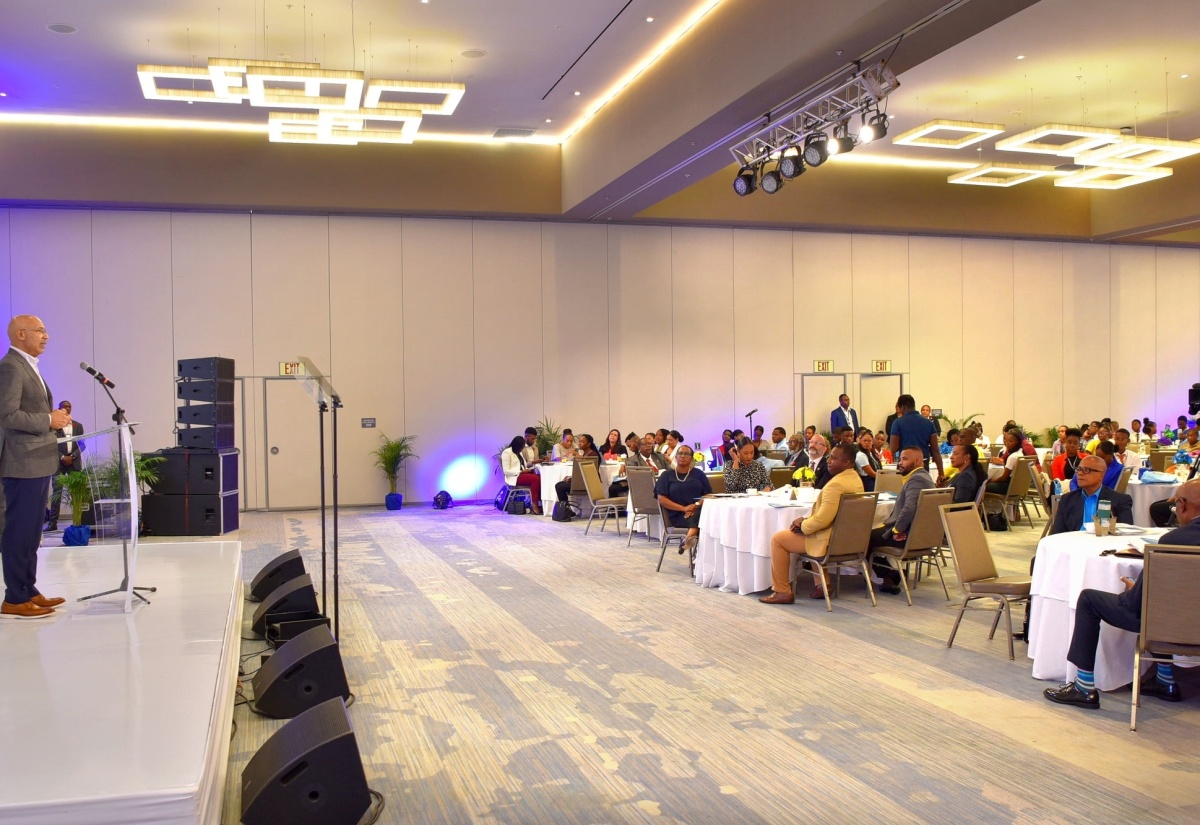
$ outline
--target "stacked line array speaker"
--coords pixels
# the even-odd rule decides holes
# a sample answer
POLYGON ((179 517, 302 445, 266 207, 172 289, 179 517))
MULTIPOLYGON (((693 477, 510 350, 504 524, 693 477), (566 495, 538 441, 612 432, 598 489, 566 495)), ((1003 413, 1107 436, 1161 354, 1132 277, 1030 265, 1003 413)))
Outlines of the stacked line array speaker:
POLYGON ((142 497, 143 519, 148 532, 163 536, 217 536, 238 529, 240 504, 238 477, 238 452, 234 447, 234 361, 227 358, 210 357, 178 360, 177 365, 177 396, 183 404, 177 408, 177 447, 160 450, 157 455, 165 460, 156 466, 160 480, 150 485, 153 494, 142 497))
POLYGON ((372 805, 360 754, 343 700, 336 697, 308 709, 285 724, 268 739, 251 759, 242 773, 242 803, 241 822, 245 825, 357 825, 372 805))
POLYGON ((322 702, 338 697, 348 701, 350 693, 338 645, 327 626, 320 625, 303 632, 285 643, 265 661, 252 678, 255 708, 261 714, 275 718, 291 718, 322 702))

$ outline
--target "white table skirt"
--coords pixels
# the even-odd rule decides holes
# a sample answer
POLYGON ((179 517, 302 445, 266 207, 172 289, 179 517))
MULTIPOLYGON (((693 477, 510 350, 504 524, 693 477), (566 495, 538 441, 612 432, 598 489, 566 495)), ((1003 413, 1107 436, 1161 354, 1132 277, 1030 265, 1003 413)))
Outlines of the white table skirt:
MULTIPOLYGON (((1077 669, 1066 659, 1073 632, 1077 600, 1082 589, 1094 589, 1117 593, 1124 590, 1123 576, 1136 579, 1144 563, 1139 559, 1100 555, 1102 550, 1124 548, 1132 544, 1142 550, 1144 543, 1136 537, 1096 537, 1086 532, 1070 532, 1046 537, 1039 542, 1032 584, 1032 611, 1027 655, 1033 660, 1032 672, 1033 678, 1065 682, 1075 679, 1077 669)), ((1112 690, 1131 683, 1136 634, 1102 623, 1095 667, 1095 682, 1099 690, 1112 690)), ((1196 662, 1178 659, 1178 663, 1189 667, 1196 662)))
POLYGON ((1153 527, 1149 512, 1149 508, 1151 504, 1157 501, 1170 498, 1178 488, 1179 484, 1143 484, 1136 478, 1131 478, 1126 491, 1133 498, 1133 516, 1135 525, 1146 527, 1153 527))
MULTIPOLYGON (((771 587, 770 539, 775 532, 787 529, 795 519, 810 515, 817 491, 803 487, 800 492, 804 498, 791 507, 774 508, 769 505, 767 497, 721 498, 707 500, 701 510, 700 531, 695 570, 697 584, 708 587, 717 587, 724 591, 745 594, 763 591, 771 587)), ((878 501, 876 512, 876 522, 883 522, 894 508, 894 500, 878 501)))

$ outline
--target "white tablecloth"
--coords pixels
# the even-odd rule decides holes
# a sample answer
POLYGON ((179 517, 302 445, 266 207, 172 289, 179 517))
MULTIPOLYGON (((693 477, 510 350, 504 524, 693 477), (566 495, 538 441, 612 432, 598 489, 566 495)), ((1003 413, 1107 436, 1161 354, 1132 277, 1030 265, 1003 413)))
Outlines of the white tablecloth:
MULTIPOLYGON (((810 515, 817 493, 814 488, 799 488, 800 498, 793 507, 773 508, 768 503, 770 496, 708 499, 702 506, 695 572, 697 583, 707 587, 718 587, 723 591, 750 594, 771 588, 770 539, 775 532, 787 529, 795 519, 810 515)), ((877 523, 884 521, 894 508, 894 500, 878 501, 876 512, 877 523)))
MULTIPOLYGON (((1140 550, 1145 544, 1137 537, 1096 537, 1086 532, 1071 532, 1046 537, 1039 542, 1032 584, 1032 612, 1029 633, 1028 655, 1033 661, 1032 674, 1035 678, 1065 682, 1075 679, 1076 669, 1066 658, 1073 632, 1077 600, 1082 589, 1096 589, 1116 593, 1125 589, 1121 576, 1136 578, 1144 563, 1139 559, 1100 555, 1102 550, 1123 548, 1133 544, 1140 550)), ((1112 690, 1131 683, 1136 634, 1102 623, 1095 669, 1095 682, 1099 690, 1112 690)))
POLYGON ((1134 524, 1145 527, 1153 527, 1149 512, 1149 506, 1154 502, 1171 497, 1176 491, 1178 484, 1143 484, 1136 478, 1131 478, 1126 491, 1133 498, 1133 510, 1134 524))
MULTIPOLYGON (((551 515, 554 503, 558 500, 555 490, 555 484, 565 479, 570 479, 572 470, 572 462, 554 462, 556 463, 538 465, 538 469, 541 476, 541 492, 543 513, 547 516, 551 515)), ((601 463, 599 467, 600 476, 604 489, 604 495, 607 496, 608 488, 620 468, 619 463, 607 464, 601 463)), ((586 498, 583 503, 586 508, 587 504, 586 498)))

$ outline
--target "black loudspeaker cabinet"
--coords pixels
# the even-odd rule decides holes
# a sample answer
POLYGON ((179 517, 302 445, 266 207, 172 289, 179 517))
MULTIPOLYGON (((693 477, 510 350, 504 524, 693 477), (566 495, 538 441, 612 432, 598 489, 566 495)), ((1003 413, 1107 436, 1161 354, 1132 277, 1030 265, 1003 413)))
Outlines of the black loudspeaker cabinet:
POLYGON ((232 426, 234 422, 234 406, 230 403, 223 403, 219 404, 194 404, 177 408, 177 423, 181 425, 224 426, 232 426))
POLYGON ((268 739, 251 759, 242 773, 241 822, 245 825, 357 825, 372 804, 357 743, 342 699, 334 698, 313 707, 286 723, 268 739))
POLYGON ((290 550, 276 557, 261 569, 252 581, 248 598, 253 601, 260 602, 274 590, 286 582, 305 574, 305 566, 299 550, 290 550))
POLYGON ((225 494, 193 495, 170 495, 148 494, 142 497, 142 520, 147 530, 154 536, 217 536, 239 529, 239 493, 235 491, 225 494))
POLYGON ((270 614, 309 612, 317 614, 318 608, 315 590, 310 576, 304 574, 282 584, 265 597, 256 610, 252 619, 251 630, 260 637, 264 636, 268 618, 270 614))
POLYGON ((260 713, 273 718, 291 718, 320 703, 338 697, 347 700, 350 694, 338 645, 326 625, 321 625, 301 633, 285 643, 262 665, 252 678, 255 708, 260 713))
POLYGON ((207 357, 203 358, 182 359, 177 362, 177 375, 179 379, 190 380, 225 380, 232 381, 235 377, 235 363, 233 359, 217 357, 207 357))
POLYGON ((239 454, 237 450, 197 450, 176 447, 161 450, 153 455, 165 459, 155 467, 160 480, 149 485, 154 493, 172 495, 222 494, 239 491, 239 454))
POLYGON ((231 449, 235 446, 234 431, 233 426, 219 426, 215 427, 188 427, 176 431, 178 447, 208 449, 231 449))
POLYGON ((177 382, 177 398, 191 402, 206 403, 222 403, 231 404, 234 400, 234 382, 222 380, 200 380, 198 381, 183 381, 177 382))

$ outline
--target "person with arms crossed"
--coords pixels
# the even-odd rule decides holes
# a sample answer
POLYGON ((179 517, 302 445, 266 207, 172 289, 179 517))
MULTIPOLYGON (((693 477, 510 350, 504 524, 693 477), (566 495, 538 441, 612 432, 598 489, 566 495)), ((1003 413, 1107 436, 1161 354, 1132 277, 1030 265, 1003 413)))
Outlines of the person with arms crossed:
POLYGON ((49 337, 41 318, 30 315, 18 315, 8 323, 10 350, 0 361, 0 427, 3 431, 3 446, 0 450, 0 479, 6 499, 4 527, 0 543, 5 590, 0 616, 16 618, 38 618, 51 615, 66 599, 42 595, 36 586, 37 558, 50 482, 59 465, 59 453, 54 432, 71 426, 70 415, 63 410, 53 408, 52 393, 38 370, 39 357, 44 353, 49 337))
MULTIPOLYGON (((59 462, 55 476, 64 475, 71 472, 82 469, 81 443, 76 440, 84 431, 83 424, 73 420, 66 429, 55 430, 56 439, 71 435, 72 439, 58 444, 59 462)), ((62 486, 56 486, 52 485, 51 503, 47 516, 45 532, 57 531, 60 514, 63 491, 62 486)), ((69 416, 73 410, 70 400, 64 400, 57 406, 69 416)))
MULTIPOLYGON (((1077 669, 1076 679, 1057 688, 1046 688, 1042 694, 1052 702, 1094 709, 1100 708, 1099 694, 1095 686, 1094 673, 1101 623, 1105 622, 1120 629, 1136 633, 1141 631, 1142 577, 1140 572, 1135 581, 1122 576, 1126 590, 1118 594, 1092 589, 1082 589, 1077 602, 1072 638, 1067 658, 1077 669)), ((1181 486, 1176 496, 1176 514, 1181 526, 1161 536, 1159 544, 1200 546, 1200 480, 1191 480, 1181 486)), ((1181 702, 1182 695, 1174 677, 1173 666, 1168 663, 1157 663, 1155 679, 1142 681, 1141 694, 1155 696, 1169 702, 1181 702)))

